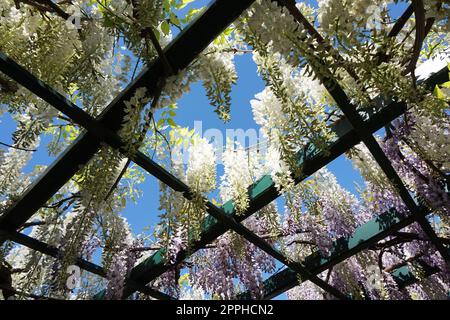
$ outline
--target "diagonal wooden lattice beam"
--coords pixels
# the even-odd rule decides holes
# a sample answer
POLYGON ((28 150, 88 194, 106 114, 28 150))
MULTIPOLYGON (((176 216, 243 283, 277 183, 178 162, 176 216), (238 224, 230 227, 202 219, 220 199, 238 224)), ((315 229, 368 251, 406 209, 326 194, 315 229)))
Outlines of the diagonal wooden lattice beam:
MULTIPOLYGON (((396 268, 390 272, 399 289, 402 289, 412 284, 422 281, 426 278, 441 271, 439 268, 431 266, 421 259, 415 259, 410 263, 418 264, 424 273, 419 279, 410 266, 406 265, 396 268)), ((299 284, 297 274, 289 269, 285 269, 265 280, 263 285, 264 289, 263 290, 266 294, 262 299, 266 300, 274 298, 299 284)), ((251 300, 251 294, 247 292, 239 295, 237 299, 247 300, 251 300)))

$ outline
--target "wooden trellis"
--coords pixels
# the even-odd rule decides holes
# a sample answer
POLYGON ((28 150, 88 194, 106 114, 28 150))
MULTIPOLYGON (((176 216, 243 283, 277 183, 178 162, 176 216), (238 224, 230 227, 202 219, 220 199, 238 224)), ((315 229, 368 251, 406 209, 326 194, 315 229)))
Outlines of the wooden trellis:
MULTIPOLYGON (((309 280, 336 297, 342 299, 350 299, 316 275, 365 249, 369 248, 384 238, 415 222, 419 223, 436 248, 446 261, 450 263, 450 251, 439 239, 426 218, 431 212, 410 194, 372 134, 408 110, 404 103, 379 97, 374 99, 373 105, 358 112, 336 80, 315 72, 345 116, 330 127, 337 137, 329 145, 326 152, 311 145, 298 154, 297 165, 302 167, 300 176, 295 177, 295 183, 299 183, 359 143, 364 142, 397 191, 411 214, 405 215, 393 210, 384 213, 356 229, 352 236, 335 240, 332 251, 325 255, 317 251, 301 262, 292 262, 278 250, 244 226, 241 222, 280 196, 270 175, 264 176, 248 189, 250 204, 245 213, 237 215, 232 200, 219 207, 208 201, 206 207, 209 215, 203 222, 200 238, 191 245, 189 249, 180 251, 174 264, 168 264, 164 258, 166 249, 160 250, 133 268, 127 279, 123 297, 127 297, 137 290, 159 299, 174 299, 166 294, 150 288, 147 284, 231 229, 288 267, 270 277, 264 283, 264 298, 269 299, 297 285, 300 277, 303 281, 309 280)), ((100 148, 102 142, 126 154, 125 144, 117 134, 124 116, 125 101, 129 100, 138 88, 145 87, 150 95, 156 93, 158 81, 165 76, 163 59, 157 58, 120 94, 111 102, 98 118, 94 118, 0 52, 0 71, 34 93, 85 129, 79 136, 0 218, 0 245, 7 239, 54 257, 60 256, 58 249, 17 231, 83 166, 89 161, 100 148)), ((254 0, 216 0, 164 50, 164 55, 175 72, 185 69, 211 42, 252 4, 254 0)), ((182 193, 189 200, 192 196, 189 187, 140 151, 129 158, 138 165, 174 190, 182 193)), ((321 36, 303 17, 300 11, 293 6, 290 0, 277 0, 278 4, 287 6, 296 21, 320 42, 321 36)), ((391 272, 400 288, 417 281, 406 263, 391 272)), ((424 85, 430 89, 449 80, 446 68, 424 80, 424 85)), ((107 273, 102 267, 80 258, 75 262, 80 268, 105 278, 107 273)), ((389 35, 395 36, 414 11, 409 7, 394 26, 389 35)), ((440 271, 419 260, 427 276, 440 271)), ((250 299, 250 293, 241 293, 237 298, 250 299)), ((104 298, 105 290, 97 293, 96 298, 104 298)))

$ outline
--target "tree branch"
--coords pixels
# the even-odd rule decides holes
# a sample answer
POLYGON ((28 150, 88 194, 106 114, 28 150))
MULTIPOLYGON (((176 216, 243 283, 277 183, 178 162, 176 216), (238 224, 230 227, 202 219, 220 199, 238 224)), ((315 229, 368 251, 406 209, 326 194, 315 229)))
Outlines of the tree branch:
POLYGON ((42 206, 45 208, 57 208, 59 207, 66 202, 77 198, 80 198, 80 195, 78 194, 73 194, 72 196, 65 198, 56 202, 52 204, 47 206, 42 206))
POLYGON ((35 152, 38 150, 34 149, 29 149, 18 147, 11 145, 1 142, 0 141, 0 145, 1 145, 11 148, 23 151, 31 152, 35 152))
POLYGON ((424 7, 423 0, 412 0, 412 3, 415 15, 416 23, 416 33, 414 47, 411 59, 408 67, 405 72, 410 72, 414 86, 416 86, 416 80, 415 71, 418 60, 420 56, 422 46, 426 36, 426 30, 425 11, 424 7))

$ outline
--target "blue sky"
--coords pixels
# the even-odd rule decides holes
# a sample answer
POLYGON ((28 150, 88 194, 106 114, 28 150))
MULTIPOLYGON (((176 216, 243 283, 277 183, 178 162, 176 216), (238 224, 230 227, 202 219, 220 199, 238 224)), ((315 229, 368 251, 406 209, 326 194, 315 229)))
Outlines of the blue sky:
MULTIPOLYGON (((194 128, 194 121, 202 121, 203 132, 210 128, 220 129, 225 136, 225 129, 259 129, 254 121, 249 101, 258 93, 264 89, 264 83, 258 75, 250 54, 245 54, 236 58, 236 67, 239 78, 232 91, 231 121, 225 124, 217 116, 213 108, 209 103, 201 83, 197 83, 192 86, 192 90, 178 101, 178 108, 175 120, 180 126, 194 128)), ((123 214, 129 222, 135 234, 141 233, 145 227, 155 225, 158 221, 158 210, 159 202, 158 183, 154 177, 147 175, 146 182, 141 185, 143 196, 139 199, 137 204, 129 203, 123 214)), ((355 183, 363 184, 361 177, 353 168, 349 160, 342 156, 331 163, 328 167, 335 175, 343 187, 356 194, 355 183)), ((44 136, 39 149, 34 155, 30 164, 24 170, 28 172, 37 164, 44 164, 49 165, 54 158, 47 155, 46 146, 50 140, 49 136, 44 136)), ((5 143, 12 144, 11 134, 15 128, 15 124, 8 115, 4 114, 1 118, 0 129, 0 141, 5 143)), ((210 2, 205 0, 198 0, 182 11, 186 12, 191 6, 200 7, 210 2)), ((393 12, 400 12, 397 7, 393 12)), ((285 298, 284 294, 278 298, 285 298)), ((405 8, 402 4, 399 8, 405 8)), ((219 172, 223 171, 219 167, 219 172)))

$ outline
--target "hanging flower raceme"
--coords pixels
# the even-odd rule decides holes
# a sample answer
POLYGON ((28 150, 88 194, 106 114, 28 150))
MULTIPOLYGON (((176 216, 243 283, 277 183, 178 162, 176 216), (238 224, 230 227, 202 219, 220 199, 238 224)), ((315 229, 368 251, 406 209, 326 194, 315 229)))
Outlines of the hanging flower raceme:
POLYGON ((333 136, 326 124, 326 106, 322 104, 325 100, 323 88, 306 74, 306 64, 302 60, 311 45, 304 29, 298 25, 285 7, 279 6, 275 1, 258 0, 248 13, 247 20, 237 27, 247 43, 254 48, 253 58, 258 67, 258 71, 266 83, 266 89, 255 97, 251 102, 255 120, 259 124, 270 143, 279 148, 281 157, 291 168, 296 173, 297 154, 302 148, 311 143, 320 149, 327 149, 327 143, 333 136), (311 83, 315 88, 311 91, 311 83))
POLYGON ((329 35, 334 35, 343 39, 352 44, 357 41, 355 35, 355 29, 360 31, 369 30, 380 28, 383 17, 386 13, 386 8, 388 1, 382 0, 371 1, 369 0, 345 1, 327 0, 318 0, 318 20, 322 31, 329 35))
POLYGON ((222 155, 222 159, 224 167, 224 175, 221 177, 222 181, 220 189, 221 189, 221 197, 224 202, 231 200, 233 200, 237 214, 241 214, 245 212, 249 205, 248 187, 253 183, 253 174, 252 169, 250 166, 250 155, 239 145, 235 148, 234 143, 228 139, 226 148, 222 155))
MULTIPOLYGON (((227 233, 214 242, 212 246, 203 250, 193 258, 194 266, 190 274, 191 282, 211 295, 220 299, 232 299, 235 295, 243 290, 248 290, 254 298, 259 298, 263 293, 263 272, 273 272, 275 268, 275 260, 255 246, 234 233, 227 233), (235 286, 238 279, 239 287, 235 286)), ((247 227, 251 226, 256 223, 256 219, 252 218, 248 222, 247 227)))
POLYGON ((142 245, 142 241, 136 240, 129 244, 125 244, 114 254, 110 265, 107 274, 108 283, 105 296, 105 299, 112 300, 122 299, 125 282, 126 278, 138 259, 139 259, 141 253, 137 249, 142 245))
MULTIPOLYGON (((213 146, 203 139, 184 128, 175 128, 170 135, 171 148, 169 162, 169 170, 189 187, 189 195, 175 191, 163 183, 160 183, 160 200, 161 220, 155 231, 160 246, 165 249, 166 263, 171 265, 176 262, 178 253, 182 250, 189 250, 191 245, 199 239, 206 213, 206 197, 216 186, 216 158, 213 146), (189 199, 184 196, 188 195, 189 199)), ((180 294, 177 285, 177 274, 180 268, 174 265, 154 283, 172 294, 180 294)), ((161 153, 161 158, 166 155, 161 153)))
POLYGON ((322 252, 325 253, 331 249, 333 240, 348 236, 355 230, 356 226, 367 222, 369 218, 357 198, 339 185, 334 175, 325 168, 322 169, 310 179, 292 189, 284 195, 286 199, 286 208, 283 225, 284 246, 289 255, 298 259, 303 259, 308 251, 304 249, 304 244, 310 249, 316 247, 322 252), (301 244, 298 246, 294 245, 297 243, 301 244))
POLYGON ((198 62, 198 72, 201 79, 203 79, 203 84, 206 90, 206 93, 211 103, 219 117, 226 122, 230 120, 231 92, 232 86, 237 82, 237 76, 234 64, 234 53, 229 51, 226 43, 229 42, 225 39, 220 42, 211 44, 201 56, 198 62))
MULTIPOLYGON (((421 159, 413 148, 420 152, 422 151, 421 145, 424 144, 415 142, 414 136, 410 137, 411 132, 422 129, 416 129, 418 124, 408 124, 404 122, 398 121, 393 125, 392 136, 385 139, 383 146, 385 152, 401 176, 405 181, 409 187, 416 191, 418 195, 422 197, 433 210, 441 211, 448 215, 450 212, 450 198, 446 190, 446 176, 439 168, 446 164, 444 163, 434 163, 438 159, 421 159)), ((443 142, 440 146, 444 153, 449 148, 448 143, 443 142)), ((440 138, 437 134, 436 138, 432 137, 430 142, 440 138)))
MULTIPOLYGON (((22 170, 31 159, 33 151, 22 150, 12 147, 0 158, 0 198, 10 198, 18 195, 25 190, 25 189, 31 181, 27 176, 22 173, 22 170)), ((27 147, 29 148, 36 148, 39 144, 39 139, 38 137, 35 142, 27 147)))
POLYGON ((293 38, 297 44, 297 39, 301 38, 306 35, 306 31, 301 28, 295 21, 286 7, 278 5, 277 1, 263 0, 257 0, 247 12, 245 16, 246 20, 241 22, 237 27, 247 43, 254 47, 262 56, 264 46, 270 46, 272 51, 278 53, 283 57, 291 64, 297 66, 299 63, 299 55, 292 42, 293 38))
POLYGON ((165 246, 166 254, 166 263, 171 265, 171 267, 154 281, 150 283, 151 286, 160 290, 173 297, 178 298, 182 294, 180 289, 179 280, 184 263, 179 263, 179 253, 184 250, 188 250, 188 238, 186 234, 186 228, 182 225, 177 228, 175 223, 171 228, 175 230, 165 246))
MULTIPOLYGON (((312 142, 317 148, 326 150, 328 141, 334 138, 325 121, 326 116, 325 108, 315 99, 319 99, 317 94, 312 95, 301 85, 305 76, 296 71, 275 54, 271 61, 264 59, 258 53, 253 56, 259 67, 261 72, 267 72, 266 80, 269 85, 264 91, 255 96, 256 99, 251 101, 252 108, 256 122, 262 127, 263 132, 272 148, 278 148, 281 158, 290 168, 294 174, 299 174, 297 163, 299 153, 312 142)), ((307 82, 311 81, 306 78, 307 82)))
POLYGON ((194 138, 187 151, 188 153, 188 160, 186 174, 187 183, 193 192, 203 194, 209 192, 215 188, 216 184, 216 167, 214 150, 212 145, 202 138, 194 138))

